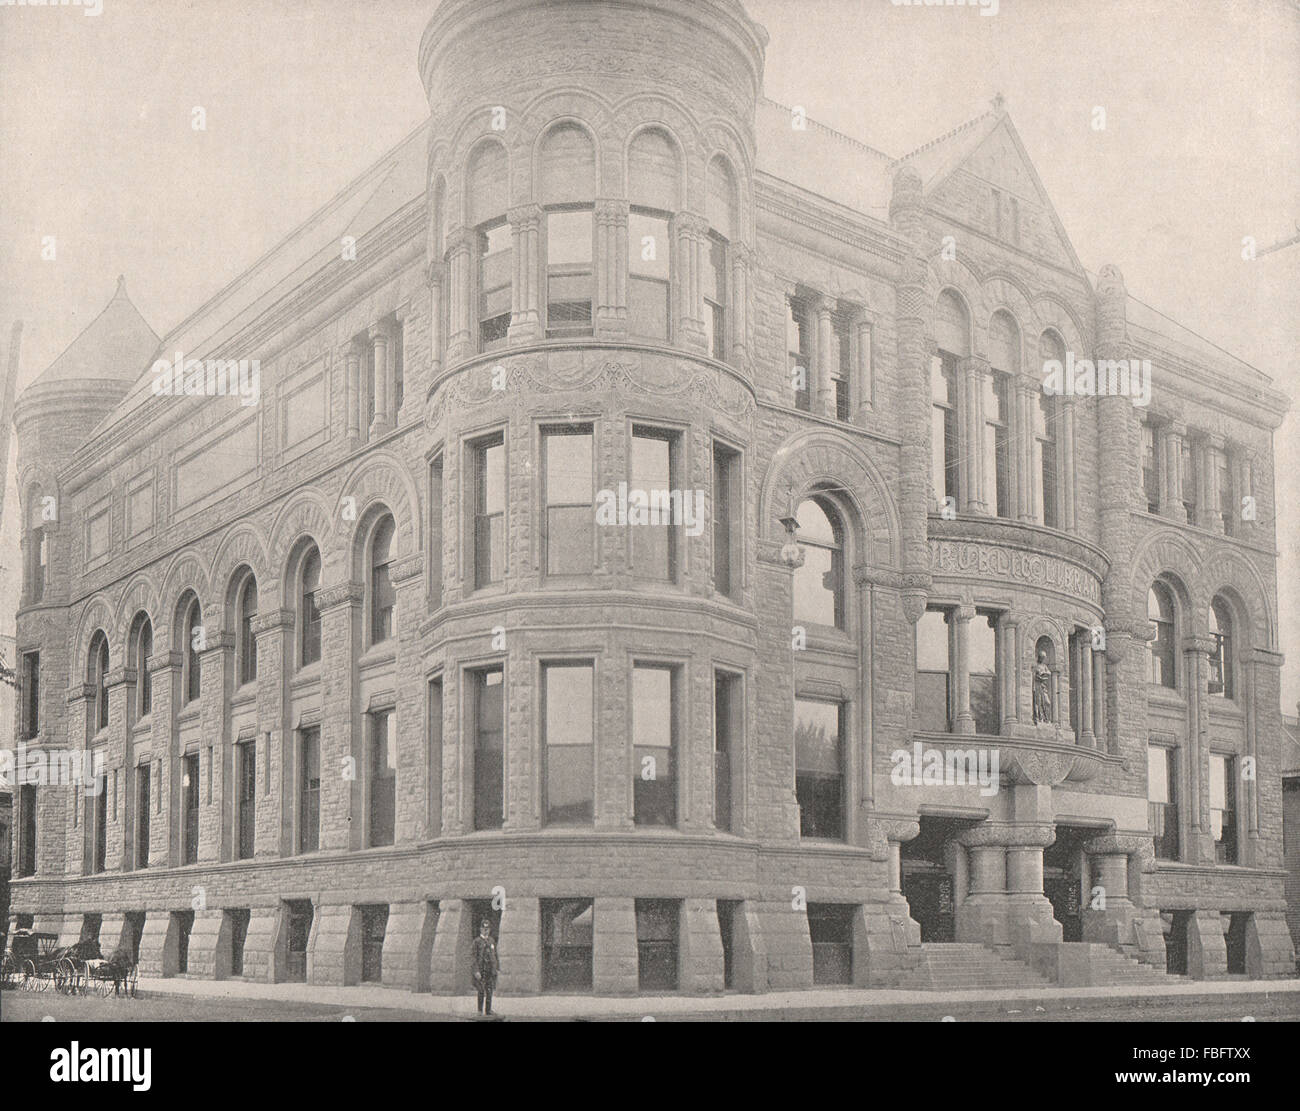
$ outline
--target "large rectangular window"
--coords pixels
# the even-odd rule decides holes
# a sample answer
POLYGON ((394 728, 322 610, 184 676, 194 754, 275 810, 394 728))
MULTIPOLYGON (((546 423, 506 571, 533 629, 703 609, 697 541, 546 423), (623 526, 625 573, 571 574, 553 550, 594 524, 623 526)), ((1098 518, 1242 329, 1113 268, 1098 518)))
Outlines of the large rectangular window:
POLYGON ((636 664, 633 670, 633 689, 632 726, 634 757, 634 822, 639 826, 675 826, 677 821, 677 796, 676 783, 678 718, 677 704, 677 676, 674 668, 660 665, 636 664))
POLYGON ((1011 517, 1009 482, 1010 469, 1009 454, 1009 389, 1011 380, 1009 376, 995 370, 984 376, 984 414, 986 425, 984 444, 984 500, 990 511, 1003 518, 1011 517))
POLYGON ((382 983, 382 956, 390 909, 388 904, 361 906, 361 983, 382 983))
POLYGON ((852 922, 854 906, 850 904, 822 904, 808 903, 807 918, 813 954, 813 985, 852 984, 852 922))
POLYGON ((589 662, 567 662, 542 664, 544 780, 545 820, 547 824, 590 824, 594 819, 594 666, 589 662))
POLYGON ((958 498, 958 436, 957 403, 958 357, 948 352, 940 351, 931 361, 932 428, 931 433, 931 485, 936 500, 941 502, 947 497, 958 498))
POLYGON ((235 754, 237 849, 239 859, 250 859, 254 856, 256 821, 256 741, 246 741, 236 745, 235 754))
POLYGON ((151 766, 147 763, 139 765, 136 769, 135 846, 135 867, 140 868, 147 868, 149 864, 150 849, 151 783, 151 766))
POLYGON ((681 904, 678 900, 656 899, 636 899, 635 906, 638 959, 638 977, 640 990, 676 991, 679 983, 679 939, 681 904))
POLYGON ((1157 429, 1148 421, 1143 421, 1142 426, 1142 479, 1148 513, 1158 513, 1160 500, 1160 482, 1161 474, 1158 447, 1157 429))
POLYGON ((919 729, 928 732, 949 732, 951 727, 952 674, 951 663, 951 643, 949 614, 945 611, 932 609, 924 611, 916 626, 916 650, 915 707, 919 729))
POLYGON ((396 731, 393 727, 392 711, 386 710, 368 714, 369 724, 369 792, 369 844, 373 847, 393 845, 395 836, 395 813, 397 768, 396 731))
POLYGON ((429 680, 427 694, 428 755, 427 830, 430 837, 441 836, 442 822, 443 747, 443 686, 441 677, 429 680))
MULTIPOLYGON (((108 784, 106 775, 99 775, 95 781, 95 794, 93 800, 93 850, 92 873, 103 873, 106 867, 108 792, 108 784)), ((194 828, 197 834, 197 817, 194 828)), ((187 858, 186 863, 190 862, 187 858)))
POLYGON ((1059 527, 1057 463, 1057 414, 1056 399, 1041 393, 1034 409, 1035 434, 1033 446, 1039 489, 1037 516, 1039 523, 1051 528, 1059 527))
POLYGON ((997 664, 997 615, 979 610, 970 625, 968 651, 970 704, 977 734, 997 735, 1000 731, 999 670, 997 664))
POLYGON ((37 818, 36 807, 36 786, 31 784, 20 784, 18 796, 20 815, 20 828, 18 842, 18 877, 24 877, 34 875, 36 871, 37 818))
POLYGON ((299 852, 313 852, 319 850, 321 769, 320 762, 319 727, 309 727, 301 731, 299 738, 299 833, 298 844, 299 852))
POLYGON ((632 538, 633 573, 639 578, 676 582, 679 517, 674 506, 685 508, 686 492, 678 490, 677 480, 677 438, 674 434, 655 429, 633 427, 628 523, 632 538), (634 494, 647 499, 645 518, 635 517, 631 499, 634 494), (675 502, 674 490, 679 495, 675 502))
POLYGON ((811 316, 807 302, 803 298, 791 297, 786 300, 786 325, 788 360, 787 364, 790 386, 794 394, 794 404, 797 409, 811 412, 812 382, 814 373, 811 316))
POLYGON ((474 535, 473 550, 475 587, 482 588, 503 580, 506 567, 505 505, 506 501, 506 457, 503 437, 475 443, 471 449, 474 489, 474 535))
POLYGON ((592 899, 541 899, 542 958, 543 990, 590 991, 593 981, 594 903, 592 899))
POLYGON ((505 346, 511 316, 511 287, 513 256, 512 230, 509 224, 504 221, 479 231, 479 286, 478 307, 479 351, 486 352, 505 346))
POLYGON ((801 837, 843 839, 845 833, 845 783, 843 754, 844 744, 845 708, 843 704, 795 698, 795 717, 796 794, 800 812, 800 833, 801 837))
POLYGON ((504 693, 502 668, 470 671, 470 688, 474 754, 473 769, 473 829, 478 830, 502 828, 504 815, 504 693))
POLYGON ((703 299, 705 303, 704 318, 706 333, 707 351, 712 358, 720 360, 726 358, 726 307, 728 294, 727 269, 727 241, 711 233, 704 267, 701 274, 703 299))
POLYGON ((1222 864, 1239 864, 1238 850, 1236 799, 1236 759, 1231 756, 1212 755, 1210 762, 1210 805, 1211 829, 1215 845, 1216 862, 1222 864))
POLYGON ((198 862, 199 821, 199 756, 197 752, 183 757, 182 762, 183 826, 182 863, 187 864, 198 862))
POLYGON ((551 211, 547 213, 546 228, 547 251, 547 336, 590 335, 592 330, 593 275, 593 215, 590 209, 551 211))
POLYGON ((736 597, 740 587, 741 525, 743 521, 743 511, 740 504, 741 488, 740 454, 715 440, 713 446, 713 483, 712 500, 713 522, 713 567, 714 589, 720 594, 736 597))
POLYGON ((742 680, 739 674, 715 670, 714 693, 714 825, 718 829, 735 833, 735 818, 739 802, 737 787, 742 781, 740 774, 740 759, 743 742, 743 725, 742 680))
POLYGON ((1219 512, 1223 525, 1225 535, 1231 536, 1236 534, 1237 506, 1229 456, 1224 451, 1214 451, 1214 461, 1218 475, 1219 512))
POLYGON ((543 429, 542 437, 544 469, 545 528, 546 574, 551 575, 589 574, 594 567, 594 515, 593 436, 589 425, 543 429))
POLYGON ((1153 840, 1154 854, 1157 859, 1175 860, 1179 858, 1179 828, 1177 798, 1176 755, 1174 749, 1149 745, 1148 750, 1148 779, 1149 827, 1153 840))
POLYGON ((26 738, 34 738, 40 731, 40 674, 39 651, 25 652, 22 657, 20 676, 21 687, 20 702, 22 719, 21 724, 21 737, 26 738))
POLYGON ((629 214, 628 235, 629 282, 627 294, 629 331, 632 336, 666 341, 670 333, 670 243, 668 218, 655 213, 634 209, 629 214))
POLYGON ((429 564, 429 610, 436 610, 442 606, 443 580, 443 544, 444 484, 444 457, 439 455, 430 463, 430 508, 428 560, 429 564))
POLYGON ((832 318, 833 361, 831 369, 836 419, 845 422, 851 421, 851 401, 853 377, 853 319, 845 313, 837 313, 832 318))
POLYGON ((1194 445, 1184 440, 1181 446, 1181 490, 1184 509, 1189 523, 1197 524, 1199 481, 1198 483, 1197 453, 1194 445))

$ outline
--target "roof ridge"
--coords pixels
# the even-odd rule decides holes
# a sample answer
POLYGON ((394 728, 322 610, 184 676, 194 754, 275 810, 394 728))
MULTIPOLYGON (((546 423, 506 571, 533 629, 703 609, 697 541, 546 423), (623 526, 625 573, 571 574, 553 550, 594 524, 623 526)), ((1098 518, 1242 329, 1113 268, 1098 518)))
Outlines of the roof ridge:
MULTIPOLYGON (((805 121, 829 135, 847 144, 861 149, 873 155, 891 162, 895 161, 892 156, 871 146, 863 141, 833 128, 805 114, 805 121)), ((761 100, 786 112, 793 112, 793 106, 785 105, 764 94, 761 100)))
POLYGON ((895 164, 901 163, 917 154, 934 147, 968 130, 989 116, 1005 114, 990 109, 943 134, 912 150, 895 160, 895 164))

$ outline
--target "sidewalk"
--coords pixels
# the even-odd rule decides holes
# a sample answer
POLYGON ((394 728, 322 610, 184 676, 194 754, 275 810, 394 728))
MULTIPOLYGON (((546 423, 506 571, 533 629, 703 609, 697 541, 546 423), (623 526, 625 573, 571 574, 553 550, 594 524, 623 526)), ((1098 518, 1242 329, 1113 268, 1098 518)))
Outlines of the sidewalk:
MULTIPOLYGON (((513 1019, 690 1019, 782 1021, 855 1018, 867 1021, 903 1017, 910 1011, 931 1012, 941 1006, 955 1016, 999 1009, 1059 1009, 1064 1003, 1074 1007, 1106 1007, 1118 1001, 1157 1007, 1164 1003, 1194 1004, 1199 1000, 1288 1003, 1300 1018, 1300 979, 1263 981, 1195 981, 1145 987, 1032 988, 989 991, 922 992, 897 990, 836 988, 749 995, 694 996, 668 995, 628 997, 568 996, 500 996, 501 1016, 513 1019)), ((252 999, 370 1009, 388 1009, 443 1019, 476 1017, 476 997, 421 994, 379 987, 336 987, 173 978, 139 980, 140 994, 231 1000, 252 999)))

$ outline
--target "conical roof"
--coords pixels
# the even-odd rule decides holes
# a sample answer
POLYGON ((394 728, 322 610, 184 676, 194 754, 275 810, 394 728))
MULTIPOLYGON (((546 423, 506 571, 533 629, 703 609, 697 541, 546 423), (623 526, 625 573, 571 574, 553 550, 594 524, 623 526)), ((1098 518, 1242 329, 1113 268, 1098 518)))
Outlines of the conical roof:
POLYGON ((119 276, 115 293, 106 307, 35 381, 34 386, 82 380, 115 381, 130 384, 140 375, 158 348, 159 338, 142 316, 126 292, 124 277, 119 276))

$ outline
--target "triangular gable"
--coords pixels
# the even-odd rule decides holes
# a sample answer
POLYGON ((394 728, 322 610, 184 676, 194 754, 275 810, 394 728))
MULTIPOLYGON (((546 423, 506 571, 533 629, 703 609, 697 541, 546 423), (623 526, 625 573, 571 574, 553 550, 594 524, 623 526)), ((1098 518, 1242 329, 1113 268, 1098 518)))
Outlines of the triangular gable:
MULTIPOLYGON (((1046 190, 1007 113, 993 110, 899 160, 898 165, 911 165, 920 172, 926 196, 942 211, 950 180, 960 171, 970 174, 1042 213, 1052 234, 1046 237, 1023 236, 1019 246, 1068 267, 1086 279, 1083 268, 1046 190)), ((968 201, 953 192, 953 211, 968 207, 968 201)))

